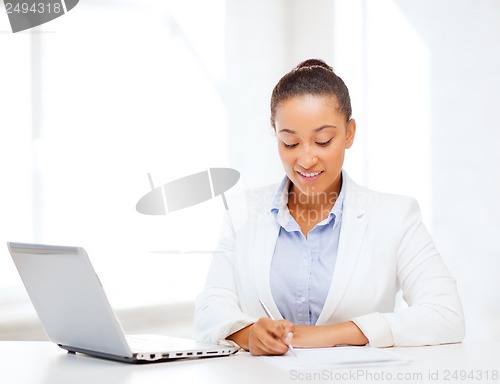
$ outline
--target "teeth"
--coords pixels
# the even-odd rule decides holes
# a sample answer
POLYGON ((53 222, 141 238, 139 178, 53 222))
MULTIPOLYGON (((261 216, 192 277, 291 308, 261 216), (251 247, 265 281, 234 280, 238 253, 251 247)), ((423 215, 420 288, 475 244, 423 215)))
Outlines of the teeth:
POLYGON ((314 177, 320 174, 322 172, 312 173, 303 173, 299 171, 298 171, 300 174, 306 177, 314 177))

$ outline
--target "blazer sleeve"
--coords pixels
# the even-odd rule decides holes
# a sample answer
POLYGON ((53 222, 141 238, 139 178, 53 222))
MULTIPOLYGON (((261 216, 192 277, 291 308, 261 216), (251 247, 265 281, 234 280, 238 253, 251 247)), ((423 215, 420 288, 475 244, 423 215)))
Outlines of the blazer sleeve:
POLYGON ((457 290, 455 279, 451 276, 422 221, 418 204, 413 198, 401 213, 403 214, 399 234, 400 241, 396 251, 396 260, 397 280, 402 290, 404 299, 408 307, 392 313, 373 313, 351 319, 363 332, 369 340, 370 345, 377 347, 398 346, 417 346, 461 342, 465 334, 465 325, 463 311, 457 290))
POLYGON ((232 341, 225 339, 229 335, 255 322, 257 319, 243 313, 240 307, 239 298, 235 276, 234 258, 235 254, 235 233, 229 212, 225 211, 224 220, 219 242, 212 260, 203 291, 197 297, 195 303, 195 309, 194 322, 196 338, 201 341, 236 346, 232 341))

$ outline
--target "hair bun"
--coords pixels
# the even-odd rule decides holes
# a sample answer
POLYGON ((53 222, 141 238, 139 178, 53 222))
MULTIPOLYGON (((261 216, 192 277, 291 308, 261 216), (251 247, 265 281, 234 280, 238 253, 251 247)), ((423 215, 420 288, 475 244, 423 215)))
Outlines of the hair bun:
POLYGON ((322 60, 318 59, 308 59, 298 64, 295 68, 295 70, 298 70, 303 68, 320 67, 321 67, 328 70, 333 72, 333 68, 328 65, 327 63, 322 60))

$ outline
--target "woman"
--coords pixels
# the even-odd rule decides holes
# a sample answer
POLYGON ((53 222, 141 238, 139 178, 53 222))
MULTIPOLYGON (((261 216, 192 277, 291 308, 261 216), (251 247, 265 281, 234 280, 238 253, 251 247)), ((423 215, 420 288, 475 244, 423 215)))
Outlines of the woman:
POLYGON ((451 277, 422 222, 417 202, 412 198, 375 192, 355 184, 342 168, 345 150, 352 146, 357 126, 352 118, 349 93, 344 83, 324 61, 312 59, 301 63, 279 81, 273 91, 271 102, 271 123, 276 133, 280 157, 286 173, 281 184, 245 192, 245 204, 232 204, 225 219, 224 233, 213 259, 204 290, 196 300, 195 326, 198 338, 212 342, 236 344, 256 355, 277 355, 286 353, 289 343, 296 347, 327 347, 341 345, 370 345, 375 347, 428 345, 463 341, 465 329, 462 308, 457 292, 455 280, 451 277), (395 295, 401 289, 408 307, 395 312, 395 295), (267 317, 259 301, 266 303, 275 321, 267 317), (244 212, 234 207, 244 206, 244 212))

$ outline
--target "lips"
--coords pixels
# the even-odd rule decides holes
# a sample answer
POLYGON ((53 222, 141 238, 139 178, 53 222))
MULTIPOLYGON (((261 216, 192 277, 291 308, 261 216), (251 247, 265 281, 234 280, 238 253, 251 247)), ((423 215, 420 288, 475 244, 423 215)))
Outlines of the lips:
POLYGON ((320 177, 320 175, 325 171, 311 172, 304 172, 296 171, 300 178, 305 181, 310 182, 314 181, 320 177))
POLYGON ((324 171, 312 172, 304 172, 296 171, 303 176, 308 177, 313 177, 318 175, 322 173, 324 171))

